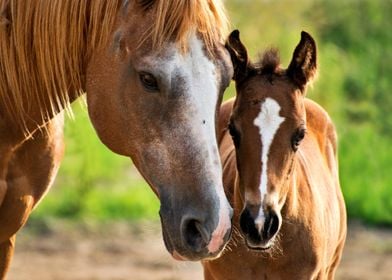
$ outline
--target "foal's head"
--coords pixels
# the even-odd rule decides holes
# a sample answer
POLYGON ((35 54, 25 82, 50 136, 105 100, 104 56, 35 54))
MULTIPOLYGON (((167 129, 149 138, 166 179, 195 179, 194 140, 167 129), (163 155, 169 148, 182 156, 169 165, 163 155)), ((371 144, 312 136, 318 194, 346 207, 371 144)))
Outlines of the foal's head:
POLYGON ((229 128, 235 144, 237 157, 237 164, 242 200, 244 204, 240 219, 240 226, 246 238, 248 246, 255 249, 267 249, 272 246, 275 238, 282 224, 282 217, 281 213, 289 188, 288 180, 295 163, 296 152, 306 133, 306 118, 304 102, 304 96, 307 83, 312 79, 316 72, 316 45, 312 37, 306 32, 301 32, 301 40, 295 50, 289 67, 285 69, 279 68, 279 59, 276 51, 272 50, 266 52, 259 63, 253 64, 249 61, 246 49, 240 40, 238 31, 233 31, 228 40, 227 47, 231 55, 235 71, 234 78, 236 84, 237 96, 234 106, 229 128))

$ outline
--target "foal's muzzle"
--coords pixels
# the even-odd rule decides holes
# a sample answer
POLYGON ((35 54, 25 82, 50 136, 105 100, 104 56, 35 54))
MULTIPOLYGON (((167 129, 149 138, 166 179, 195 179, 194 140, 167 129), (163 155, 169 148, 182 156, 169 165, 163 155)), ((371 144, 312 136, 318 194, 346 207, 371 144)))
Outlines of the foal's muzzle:
POLYGON ((257 217, 257 213, 252 213, 247 206, 245 207, 240 217, 240 227, 246 239, 246 242, 249 248, 254 249, 265 250, 270 248, 273 244, 274 239, 276 236, 279 230, 281 222, 280 223, 281 218, 274 210, 270 210, 265 213, 265 218, 261 219, 257 217))

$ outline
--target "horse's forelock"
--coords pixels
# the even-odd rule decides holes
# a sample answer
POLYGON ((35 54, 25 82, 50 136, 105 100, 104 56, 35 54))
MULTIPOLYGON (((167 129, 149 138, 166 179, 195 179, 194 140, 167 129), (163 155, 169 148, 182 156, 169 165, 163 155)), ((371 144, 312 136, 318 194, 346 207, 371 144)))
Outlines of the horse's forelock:
MULTIPOLYGON (((168 0, 139 0, 139 4, 145 7, 154 9, 154 21, 151 25, 151 31, 146 33, 146 37, 152 37, 153 49, 158 49, 167 41, 174 38, 176 42, 182 51, 186 52, 188 47, 188 40, 191 33, 197 32, 205 44, 207 50, 210 54, 218 43, 224 43, 228 29, 228 21, 222 0, 189 1, 177 0, 166 1, 168 0)), ((142 38, 143 41, 147 38, 142 38)))

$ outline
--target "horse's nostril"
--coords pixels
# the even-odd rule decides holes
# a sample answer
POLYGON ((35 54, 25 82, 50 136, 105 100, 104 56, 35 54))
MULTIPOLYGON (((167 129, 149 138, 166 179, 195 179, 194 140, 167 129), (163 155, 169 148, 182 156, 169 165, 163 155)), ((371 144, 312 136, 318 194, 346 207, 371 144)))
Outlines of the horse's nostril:
POLYGON ((187 246, 193 250, 193 251, 198 252, 202 251, 207 245, 209 240, 208 235, 208 234, 205 229, 199 221, 195 219, 190 219, 184 223, 183 232, 184 238, 187 246))
POLYGON ((263 231, 262 236, 263 234, 263 239, 269 240, 271 238, 276 234, 279 228, 279 218, 276 214, 275 212, 270 212, 267 216, 265 222, 263 231))

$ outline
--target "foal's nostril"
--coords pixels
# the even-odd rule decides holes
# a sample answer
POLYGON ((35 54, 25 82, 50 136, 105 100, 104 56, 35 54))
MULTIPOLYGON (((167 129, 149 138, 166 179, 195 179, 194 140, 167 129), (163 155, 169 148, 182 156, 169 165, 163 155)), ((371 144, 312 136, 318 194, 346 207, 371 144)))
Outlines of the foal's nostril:
POLYGON ((191 249, 196 252, 199 252, 203 250, 207 245, 209 240, 208 235, 208 234, 205 229, 199 221, 195 219, 190 219, 184 222, 183 231, 183 236, 187 246, 191 249))
POLYGON ((240 226, 243 233, 250 239, 254 242, 258 243, 261 240, 260 235, 258 231, 255 226, 254 219, 251 214, 247 207, 245 208, 240 217, 240 226))
POLYGON ((279 228, 279 218, 276 214, 275 212, 271 212, 267 215, 262 233, 263 239, 268 240, 272 238, 277 232, 279 228))

